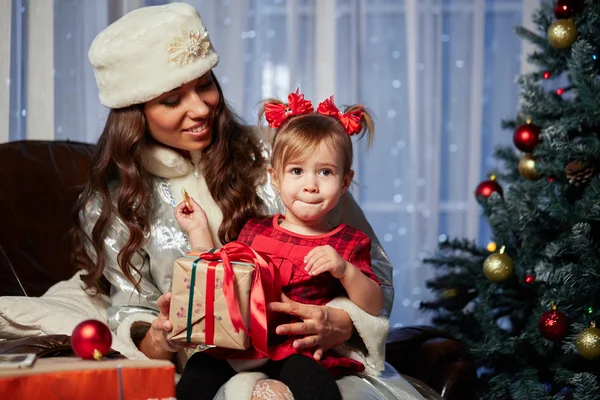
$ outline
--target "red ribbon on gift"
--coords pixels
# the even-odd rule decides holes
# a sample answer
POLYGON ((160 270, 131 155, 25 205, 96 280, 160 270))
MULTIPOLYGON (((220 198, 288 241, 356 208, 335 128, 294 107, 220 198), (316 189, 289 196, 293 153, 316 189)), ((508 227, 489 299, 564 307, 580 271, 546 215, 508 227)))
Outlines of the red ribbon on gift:
POLYGON ((217 261, 212 261, 207 265, 206 280, 205 303, 205 344, 210 345, 214 345, 214 308, 215 290, 216 266, 220 263, 217 261))
POLYGON ((267 357, 269 356, 268 347, 268 325, 266 305, 272 301, 279 301, 281 294, 281 286, 278 272, 266 255, 261 255, 245 243, 241 242, 231 242, 214 252, 196 253, 190 253, 210 262, 207 272, 206 290, 205 337, 206 344, 214 344, 214 292, 215 288, 214 269, 218 262, 222 261, 224 275, 223 284, 223 290, 230 318, 236 333, 241 329, 251 337, 254 348, 267 357), (231 262, 241 262, 250 263, 255 266, 250 297, 250 331, 246 327, 242 318, 235 288, 235 276, 231 262), (209 293, 213 294, 210 303, 209 301, 209 293), (212 279, 209 279, 212 271, 212 279))

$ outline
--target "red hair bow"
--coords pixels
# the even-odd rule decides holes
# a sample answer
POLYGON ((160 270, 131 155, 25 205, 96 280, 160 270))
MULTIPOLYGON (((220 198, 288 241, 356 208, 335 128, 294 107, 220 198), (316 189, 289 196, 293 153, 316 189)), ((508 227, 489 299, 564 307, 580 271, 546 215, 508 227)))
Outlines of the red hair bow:
POLYGON ((362 108, 349 113, 342 113, 336 106, 333 101, 334 96, 333 95, 318 105, 317 112, 321 114, 337 118, 342 124, 346 132, 351 136, 360 132, 362 128, 360 122, 363 116, 362 108))
POLYGON ((288 104, 265 102, 265 117, 270 127, 277 128, 281 126, 281 125, 288 117, 298 115, 312 113, 314 109, 310 101, 304 99, 304 95, 299 93, 299 89, 288 95, 288 104))

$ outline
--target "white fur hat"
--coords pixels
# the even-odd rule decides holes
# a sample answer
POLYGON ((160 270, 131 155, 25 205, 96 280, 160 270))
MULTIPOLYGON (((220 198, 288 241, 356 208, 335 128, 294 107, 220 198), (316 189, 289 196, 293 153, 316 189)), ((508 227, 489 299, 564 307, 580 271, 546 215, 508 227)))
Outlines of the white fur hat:
POLYGON ((101 102, 105 107, 120 108, 149 101, 168 91, 172 90, 203 75, 218 64, 218 56, 211 43, 203 21, 195 8, 185 3, 172 3, 162 6, 143 7, 132 11, 110 25, 96 36, 90 47, 88 57, 93 67, 101 102))

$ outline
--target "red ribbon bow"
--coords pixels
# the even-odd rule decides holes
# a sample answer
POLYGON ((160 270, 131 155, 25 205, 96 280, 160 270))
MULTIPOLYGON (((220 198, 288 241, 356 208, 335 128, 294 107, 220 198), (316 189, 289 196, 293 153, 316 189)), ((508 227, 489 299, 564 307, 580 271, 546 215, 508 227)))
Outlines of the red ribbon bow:
POLYGON ((362 128, 360 122, 363 116, 362 108, 349 113, 342 113, 336 106, 333 100, 334 96, 333 95, 318 105, 317 112, 321 114, 337 118, 342 124, 346 132, 351 136, 360 132, 362 128))
POLYGON ((269 254, 274 263, 278 268, 282 285, 289 285, 293 272, 294 265, 298 267, 299 273, 308 274, 303 268, 306 255, 314 248, 310 246, 304 246, 291 243, 282 243, 281 241, 262 235, 256 235, 251 244, 253 249, 257 251, 269 254))
POLYGON ((314 109, 310 101, 304 99, 304 95, 299 93, 299 89, 288 95, 288 104, 265 102, 265 116, 266 120, 272 128, 278 128, 288 117, 299 115, 312 113, 314 109))
MULTIPOLYGON (((242 330, 251 337, 254 348, 262 353, 265 357, 269 357, 268 346, 268 326, 266 305, 272 301, 279 301, 281 294, 280 280, 276 270, 268 258, 266 259, 243 242, 231 242, 214 252, 207 252, 197 255, 204 260, 216 262, 222 260, 224 272, 223 289, 230 318, 236 332, 242 330), (250 332, 245 326, 241 314, 235 288, 235 277, 231 261, 251 263, 255 266, 250 297, 250 332)), ((214 327, 211 333, 206 325, 205 328, 206 345, 213 340, 209 337, 214 334, 214 327)), ((214 321, 214 316, 210 315, 207 308, 206 322, 214 321)))

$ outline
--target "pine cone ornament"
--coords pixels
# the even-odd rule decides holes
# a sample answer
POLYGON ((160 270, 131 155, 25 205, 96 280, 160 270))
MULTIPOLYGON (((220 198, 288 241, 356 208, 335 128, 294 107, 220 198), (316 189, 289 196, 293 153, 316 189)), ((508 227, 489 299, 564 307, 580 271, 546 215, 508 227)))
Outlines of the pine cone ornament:
POLYGON ((577 160, 569 162, 565 168, 566 175, 569 180, 569 183, 578 186, 585 184, 591 179, 595 171, 595 167, 593 165, 580 161, 577 160))

